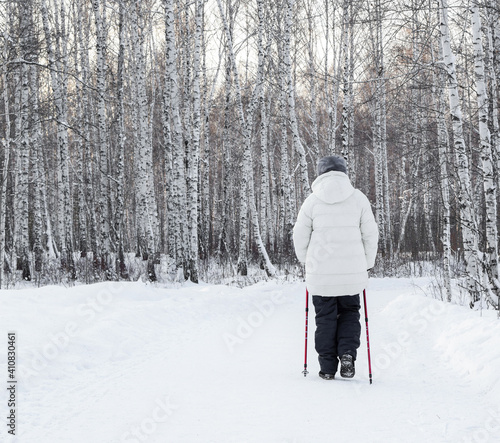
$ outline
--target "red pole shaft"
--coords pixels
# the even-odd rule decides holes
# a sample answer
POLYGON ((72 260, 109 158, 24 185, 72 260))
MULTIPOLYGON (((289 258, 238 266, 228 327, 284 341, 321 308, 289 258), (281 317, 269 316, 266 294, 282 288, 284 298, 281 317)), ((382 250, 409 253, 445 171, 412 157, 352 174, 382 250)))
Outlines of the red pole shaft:
POLYGON ((306 302, 305 315, 306 313, 305 322, 305 343, 304 364, 304 372, 303 370, 304 377, 306 377, 308 373, 307 368, 307 350, 308 330, 308 317, 309 307, 308 309, 309 294, 307 288, 306 289, 306 302))
POLYGON ((367 347, 368 358, 369 372, 369 379, 371 385, 372 383, 372 372, 371 365, 370 348, 369 339, 368 318, 367 310, 366 297, 366 290, 364 290, 363 293, 364 304, 365 318, 366 327, 367 347))

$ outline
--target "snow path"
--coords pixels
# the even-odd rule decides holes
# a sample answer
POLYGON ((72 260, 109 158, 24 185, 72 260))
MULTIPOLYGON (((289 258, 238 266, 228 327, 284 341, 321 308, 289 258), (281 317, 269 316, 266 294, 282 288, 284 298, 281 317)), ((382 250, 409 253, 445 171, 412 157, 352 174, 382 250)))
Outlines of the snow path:
MULTIPOLYGON (((305 379, 301 373, 303 364, 305 285, 262 283, 243 289, 209 285, 163 288, 136 283, 109 283, 71 288, 53 287, 0 292, 0 331, 16 330, 18 337, 18 437, 7 436, 4 418, 0 431, 0 441, 29 443, 86 442, 264 443, 391 442, 500 442, 500 354, 500 324, 489 311, 480 319, 478 313, 421 296, 428 282, 424 279, 373 279, 368 290, 368 308, 374 384, 369 386, 364 323, 355 379, 325 381, 316 376, 319 369, 314 348, 314 310, 310 311, 309 374, 305 379)), ((0 371, 6 375, 6 338, 0 346, 0 371)), ((6 399, 0 395, 0 414, 7 417, 6 399)))

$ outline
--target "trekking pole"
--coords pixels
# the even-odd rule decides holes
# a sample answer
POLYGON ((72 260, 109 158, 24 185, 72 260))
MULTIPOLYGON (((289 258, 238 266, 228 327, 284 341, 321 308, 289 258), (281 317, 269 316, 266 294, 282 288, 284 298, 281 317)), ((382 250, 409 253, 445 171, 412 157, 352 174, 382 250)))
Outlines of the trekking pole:
POLYGON ((308 329, 308 310, 309 312, 308 304, 309 296, 307 288, 306 289, 306 301, 305 316, 306 314, 305 321, 305 351, 304 364, 304 368, 303 373, 305 378, 306 377, 308 373, 307 368, 307 349, 308 329))
POLYGON ((371 366, 370 347, 369 340, 368 319, 367 309, 366 298, 366 290, 364 290, 363 293, 364 304, 365 318, 366 327, 367 347, 368 358, 369 372, 369 379, 371 385, 372 383, 372 373, 371 366))

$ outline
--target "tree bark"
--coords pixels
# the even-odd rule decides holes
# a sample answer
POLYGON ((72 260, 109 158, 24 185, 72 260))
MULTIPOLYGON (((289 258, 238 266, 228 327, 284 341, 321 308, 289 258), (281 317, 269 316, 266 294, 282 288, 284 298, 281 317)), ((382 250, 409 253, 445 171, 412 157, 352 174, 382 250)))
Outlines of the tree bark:
POLYGON ((467 272, 466 283, 468 291, 471 297, 471 305, 475 304, 480 299, 478 286, 481 282, 478 252, 477 222, 475 218, 473 205, 474 199, 470 177, 469 162, 463 132, 462 112, 458 92, 458 84, 456 74, 455 57, 451 49, 448 20, 448 7, 447 0, 440 0, 441 12, 440 37, 443 49, 443 61, 447 76, 449 97, 449 104, 452 124, 455 152, 455 165, 459 182, 459 186, 457 194, 460 211, 464 257, 467 272))
MULTIPOLYGON (((478 2, 473 1, 470 9, 473 34, 474 62, 478 108, 479 128, 484 196, 486 208, 486 247, 484 263, 489 280, 490 287, 494 294, 494 307, 498 307, 500 289, 499 285, 498 252, 497 209, 497 195, 492 152, 490 131, 488 125, 489 116, 488 113, 488 101, 485 77, 484 54, 482 42, 481 21, 478 2)), ((490 301, 491 294, 486 300, 490 301)))

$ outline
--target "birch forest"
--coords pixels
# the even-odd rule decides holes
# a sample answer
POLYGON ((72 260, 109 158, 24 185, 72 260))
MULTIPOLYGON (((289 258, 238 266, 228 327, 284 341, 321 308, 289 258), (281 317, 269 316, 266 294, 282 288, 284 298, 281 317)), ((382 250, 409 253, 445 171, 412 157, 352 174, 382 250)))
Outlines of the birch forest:
POLYGON ((0 107, 0 288, 11 287, 24 280, 40 285, 109 280, 209 281, 215 278, 301 276, 302 268, 296 260, 290 234, 299 209, 310 190, 319 157, 335 154, 345 157, 352 183, 370 198, 380 231, 379 255, 374 274, 395 275, 424 262, 439 279, 442 299, 451 299, 451 284, 458 284, 467 295, 467 304, 498 309, 500 289, 498 261, 498 183, 500 179, 500 0, 2 0, 0 7, 1 94, 0 107))

